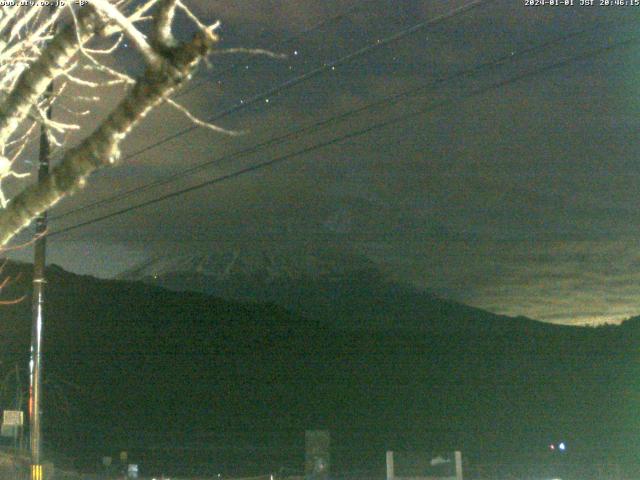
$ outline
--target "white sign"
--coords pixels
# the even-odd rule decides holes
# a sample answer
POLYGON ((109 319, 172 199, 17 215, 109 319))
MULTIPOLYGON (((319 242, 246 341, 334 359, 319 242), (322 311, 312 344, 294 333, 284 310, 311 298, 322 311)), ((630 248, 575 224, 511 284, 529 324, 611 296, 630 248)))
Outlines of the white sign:
POLYGON ((138 478, 138 465, 136 464, 129 464, 127 474, 128 472, 128 478, 130 478, 134 479, 138 478))
POLYGON ((8 410, 4 410, 3 415, 3 425, 12 426, 23 426, 23 411, 8 410))

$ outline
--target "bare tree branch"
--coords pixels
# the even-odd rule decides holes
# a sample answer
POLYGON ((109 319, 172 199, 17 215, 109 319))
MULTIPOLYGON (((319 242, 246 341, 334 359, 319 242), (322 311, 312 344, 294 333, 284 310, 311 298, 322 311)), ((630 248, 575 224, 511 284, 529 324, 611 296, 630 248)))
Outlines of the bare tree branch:
POLYGON ((77 38, 84 42, 93 36, 96 30, 102 23, 101 19, 93 9, 86 6, 81 9, 78 18, 78 33, 74 25, 68 25, 59 32, 47 46, 36 62, 23 71, 11 93, 0 106, 0 146, 6 143, 29 113, 31 109, 39 100, 53 79, 63 72, 67 64, 79 49, 77 38))
POLYGON ((160 6, 156 15, 156 19, 154 31, 154 42, 159 45, 172 47, 176 45, 176 41, 172 33, 171 28, 175 14, 177 0, 162 0, 160 6))
POLYGON ((149 68, 136 82, 132 89, 99 127, 78 146, 67 151, 60 162, 45 180, 30 186, 11 200, 6 209, 0 213, 0 245, 4 245, 16 234, 31 223, 33 218, 54 205, 62 198, 83 186, 86 178, 97 169, 115 163, 119 155, 119 147, 121 142, 138 122, 144 118, 149 111, 171 95, 182 83, 189 79, 199 63, 210 51, 217 39, 211 30, 197 32, 192 41, 176 47, 166 46, 162 54, 161 68, 149 68))
POLYGON ((181 0, 146 0, 142 3, 129 0, 89 0, 89 5, 79 8, 69 5, 67 23, 55 33, 50 30, 52 21, 42 14, 42 10, 18 9, 0 10, 0 136, 0 208, 0 250, 35 218, 84 185, 88 176, 98 169, 115 164, 120 156, 121 143, 131 131, 152 109, 165 102, 182 113, 196 125, 227 134, 239 134, 200 120, 187 109, 169 98, 181 85, 190 79, 197 66, 212 53, 242 53, 283 57, 263 49, 234 49, 211 52, 218 39, 216 31, 220 24, 207 25, 201 22, 181 0), (46 177, 29 186, 12 198, 5 198, 1 184, 4 179, 20 178, 28 174, 15 163, 29 141, 36 125, 43 126, 52 145, 60 147, 56 152, 57 164, 46 177), (94 112, 104 87, 122 84, 127 90, 120 102, 92 133, 86 134, 87 123, 72 119, 94 112), (125 38, 146 63, 146 70, 135 79, 124 69, 101 55, 115 53, 125 38), (172 29, 177 13, 183 14, 195 25, 198 32, 191 41, 181 43, 174 37, 172 29), (86 136, 75 146, 65 151, 68 133, 73 130, 86 136), (58 102, 63 115, 53 120, 45 113, 54 102, 58 102), (137 23, 149 19, 153 21, 148 39, 138 28, 137 23), (46 90, 54 79, 59 79, 56 89, 46 90), (134 3, 139 5, 132 13, 134 3))
POLYGON ((146 38, 135 26, 132 21, 128 18, 117 8, 107 0, 89 0, 93 5, 111 19, 116 22, 126 35, 134 42, 138 49, 145 59, 148 65, 154 68, 159 68, 162 64, 162 59, 147 42, 146 38))
POLYGON ((173 100, 169 98, 166 99, 167 104, 168 104, 183 114, 193 123, 201 127, 206 128, 215 132, 222 133, 234 136, 241 135, 243 132, 225 129, 209 122, 204 121, 194 116, 187 108, 173 100))

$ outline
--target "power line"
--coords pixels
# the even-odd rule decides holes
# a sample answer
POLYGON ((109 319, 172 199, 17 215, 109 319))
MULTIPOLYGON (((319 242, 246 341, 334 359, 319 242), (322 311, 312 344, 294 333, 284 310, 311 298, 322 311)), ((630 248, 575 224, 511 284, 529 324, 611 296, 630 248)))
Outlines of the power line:
POLYGON ((306 126, 272 137, 265 141, 239 151, 219 157, 181 171, 167 177, 113 195, 83 206, 72 209, 55 216, 52 220, 58 220, 78 212, 86 211, 107 204, 122 200, 153 188, 165 185, 215 165, 252 154, 270 146, 282 143, 287 140, 294 139, 305 133, 311 133, 348 118, 372 109, 382 106, 387 103, 392 104, 399 102, 404 98, 440 84, 464 77, 474 75, 482 71, 520 58, 530 53, 601 28, 601 24, 590 28, 571 33, 549 41, 521 50, 507 53, 495 59, 457 72, 453 74, 430 81, 425 84, 388 96, 363 106, 330 117, 306 126))
MULTIPOLYGON (((359 49, 338 59, 299 76, 293 78, 265 92, 258 94, 247 101, 236 105, 220 113, 208 118, 207 121, 212 122, 243 109, 256 102, 264 99, 314 77, 338 65, 343 64, 368 53, 380 47, 389 45, 424 28, 434 25, 467 12, 483 4, 489 3, 496 0, 475 0, 441 15, 440 15, 414 25, 383 39, 359 49)), ((123 162, 153 149, 199 128, 197 125, 192 125, 123 157, 123 162)), ((82 209, 89 208, 102 204, 103 200, 51 217, 50 221, 54 221, 82 209)))
MULTIPOLYGON (((290 37, 282 42, 284 45, 300 40, 306 35, 322 28, 327 24, 348 16, 362 7, 365 4, 364 1, 359 4, 354 5, 346 10, 319 22, 315 25, 296 35, 290 37)), ((203 79, 196 82, 192 82, 187 89, 178 92, 174 98, 178 98, 186 95, 206 84, 213 81, 209 79, 203 79)), ((219 77, 235 70, 238 66, 234 64, 216 73, 219 77)), ((128 159, 137 156, 140 152, 135 152, 129 156, 124 157, 124 159, 128 159)), ((48 218, 50 220, 56 216, 48 218)))
MULTIPOLYGON (((249 166, 228 174, 222 175, 189 187, 100 216, 83 222, 51 232, 46 236, 54 236, 114 217, 166 200, 238 177, 248 173, 255 172, 310 152, 361 136, 375 130, 408 120, 422 115, 447 104, 449 100, 444 100, 407 114, 399 115, 371 125, 365 128, 347 133, 323 142, 318 143, 270 160, 249 166)), ((634 37, 625 41, 608 45, 574 57, 552 63, 544 66, 491 84, 474 90, 461 97, 459 101, 497 89, 519 81, 530 76, 535 76, 548 71, 565 66, 576 61, 587 59, 639 41, 640 37, 634 37)))
MULTIPOLYGON (((288 80, 279 85, 257 95, 207 119, 208 122, 213 122, 244 109, 251 105, 281 92, 317 76, 338 66, 351 61, 383 47, 390 45, 427 27, 432 26, 449 19, 465 13, 484 4, 487 4, 497 0, 474 0, 462 6, 445 13, 414 25, 359 49, 338 59, 323 65, 308 72, 288 80)), ((128 160, 197 129, 197 125, 192 125, 162 139, 125 156, 122 160, 128 160)))
MULTIPOLYGON (((366 3, 364 0, 359 3, 352 6, 344 11, 323 20, 311 27, 296 35, 294 35, 283 41, 282 44, 287 45, 300 40, 305 36, 313 32, 322 28, 326 25, 346 17, 363 7, 366 3)), ((178 93, 175 98, 180 97, 188 94, 206 84, 212 81, 208 79, 203 79, 186 89, 178 93)), ((217 73, 218 76, 224 75, 237 69, 239 67, 234 64, 217 73)))

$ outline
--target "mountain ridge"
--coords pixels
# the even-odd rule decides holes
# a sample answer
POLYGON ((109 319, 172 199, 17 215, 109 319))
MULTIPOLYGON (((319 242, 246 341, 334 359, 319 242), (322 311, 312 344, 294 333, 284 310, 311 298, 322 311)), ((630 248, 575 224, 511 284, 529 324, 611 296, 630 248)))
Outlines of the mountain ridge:
MULTIPOLYGON (((151 285, 74 275, 54 266, 47 268, 45 335, 45 376, 50 380, 45 395, 45 436, 51 446, 85 461, 126 449, 146 473, 163 470, 177 474, 256 474, 303 464, 303 431, 312 427, 331 430, 336 450, 335 469, 347 470, 358 465, 381 469, 385 449, 462 450, 469 459, 521 462, 544 458, 549 442, 560 436, 579 454, 592 459, 613 452, 633 466, 632 438, 640 425, 636 417, 640 363, 637 351, 640 319, 622 327, 600 328, 568 327, 498 317, 482 310, 441 304, 424 313, 432 328, 400 328, 390 321, 390 328, 366 328, 346 316, 329 323, 326 317, 302 316, 275 304, 247 303, 221 299, 194 292, 173 292, 151 285), (199 452, 193 451, 192 465, 185 465, 178 449, 154 458, 153 444, 168 442, 177 434, 188 442, 188 432, 213 439, 199 452), (218 454, 213 465, 208 448, 221 448, 228 443, 236 447, 218 454), (255 438, 275 438, 256 455, 255 438), (61 391, 72 407, 65 412, 61 391), (345 323, 359 328, 337 328, 345 323)), ((29 301, 4 308, 0 328, 0 365, 8 371, 17 363, 26 369, 30 326, 29 301)), ((4 273, 13 277, 21 270, 22 277, 2 293, 7 299, 30 292, 30 265, 8 264, 4 273)), ((0 393, 6 406, 15 387, 9 386, 0 393)))
MULTIPOLYGON (((240 249, 203 255, 191 252, 187 254, 157 255, 118 275, 118 279, 139 281, 176 291, 195 291, 230 300, 273 303, 304 317, 322 318, 337 327, 346 328, 408 329, 433 328, 434 325, 416 323, 415 319, 435 314, 442 316, 447 313, 468 318, 486 317, 486 311, 438 296, 410 285, 389 279, 374 262, 363 256, 345 251, 328 253, 307 246, 299 249, 289 256, 286 249, 280 250, 280 257, 287 260, 285 268, 272 268, 275 256, 262 250, 254 251, 251 256, 252 260, 267 259, 266 262, 240 262, 240 249), (354 320, 349 324, 339 324, 334 320, 347 316, 354 320), (309 265, 322 268, 309 269, 309 265), (240 263, 242 268, 233 270, 240 263)), ((506 323, 516 321, 529 323, 533 329, 539 321, 522 316, 514 317, 492 313, 490 319, 501 318, 506 323)))

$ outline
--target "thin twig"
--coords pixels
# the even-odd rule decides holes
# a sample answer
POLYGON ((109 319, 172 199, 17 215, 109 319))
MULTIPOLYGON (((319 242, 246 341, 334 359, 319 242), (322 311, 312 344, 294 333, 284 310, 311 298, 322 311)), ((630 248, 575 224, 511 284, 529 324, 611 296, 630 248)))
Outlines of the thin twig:
POLYGON ((211 130, 216 132, 234 136, 242 135, 245 132, 238 131, 228 130, 213 124, 207 122, 200 119, 196 117, 185 107, 173 100, 168 98, 166 100, 168 104, 176 109, 183 114, 192 122, 197 125, 211 130))

